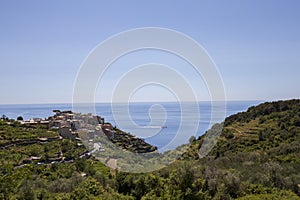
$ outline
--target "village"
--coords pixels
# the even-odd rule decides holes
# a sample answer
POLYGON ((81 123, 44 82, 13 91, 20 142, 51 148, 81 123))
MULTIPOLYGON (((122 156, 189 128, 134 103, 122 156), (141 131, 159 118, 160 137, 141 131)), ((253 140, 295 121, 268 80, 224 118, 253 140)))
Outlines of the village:
MULTIPOLYGON (((135 136, 120 130, 105 122, 104 118, 90 113, 87 114, 75 113, 71 111, 67 111, 53 110, 54 115, 44 119, 40 118, 35 118, 27 120, 18 120, 21 126, 31 127, 33 128, 42 127, 50 131, 57 132, 57 136, 47 137, 39 137, 34 139, 11 141, 8 143, 1 146, 1 148, 7 148, 14 145, 20 146, 24 145, 35 144, 33 143, 45 144, 52 141, 56 141, 65 139, 73 141, 80 148, 85 149, 77 156, 80 158, 88 158, 94 155, 100 155, 107 157, 107 161, 106 163, 110 168, 115 169, 117 168, 116 159, 105 154, 106 149, 104 149, 109 147, 103 145, 101 141, 108 141, 113 143, 123 151, 129 151, 139 153, 156 152, 157 148, 147 143, 142 139, 135 137, 135 136)), ((42 161, 41 156, 33 156, 24 158, 20 164, 15 167, 22 167, 30 163, 43 164, 53 164, 59 162, 72 162, 75 160, 66 157, 62 152, 58 152, 56 156, 50 158, 46 161, 42 161)))
POLYGON ((77 138, 79 133, 78 130, 88 133, 90 137, 89 138, 93 139, 95 134, 95 130, 101 129, 110 137, 113 128, 110 123, 105 123, 103 118, 99 116, 92 115, 91 113, 85 114, 75 113, 71 111, 67 111, 53 110, 56 115, 46 118, 48 119, 35 118, 25 121, 21 120, 19 121, 21 124, 34 126, 37 125, 42 125, 49 129, 58 129, 59 136, 70 139, 75 140, 80 138, 77 138))
MULTIPOLYGON (((80 158, 89 158, 93 154, 97 152, 104 152, 105 150, 102 145, 100 141, 95 142, 94 139, 96 135, 104 137, 107 136, 107 141, 114 135, 114 131, 112 125, 104 122, 104 118, 90 114, 85 114, 75 113, 71 111, 67 111, 53 110, 54 115, 44 119, 40 118, 36 118, 25 120, 19 118, 17 121, 20 125, 29 128, 35 129, 41 127, 53 133, 57 132, 57 136, 53 136, 41 137, 20 140, 10 141, 1 145, 1 148, 5 149, 9 148, 13 146, 24 146, 33 144, 37 143, 42 145, 52 141, 57 141, 65 139, 70 140, 76 144, 80 149, 83 149, 78 156, 80 158)), ((59 162, 74 162, 74 160, 66 157, 62 152, 58 152, 56 156, 49 158, 45 161, 41 156, 32 156, 24 158, 15 168, 23 167, 30 163, 43 164, 53 164, 59 162)), ((7 124, 14 125, 15 122, 7 121, 7 124)))
MULTIPOLYGON (((142 139, 135 137, 135 136, 120 130, 114 127, 109 123, 105 122, 104 118, 90 113, 87 114, 75 113, 71 111, 52 110, 56 114, 44 120, 40 118, 34 118, 30 120, 20 122, 21 124, 34 125, 42 125, 49 129, 57 129, 60 138, 67 138, 73 140, 82 141, 92 143, 94 147, 100 151, 105 151, 100 143, 96 144, 94 142, 93 144, 95 136, 102 134, 106 135, 109 140, 117 144, 122 148, 126 150, 130 150, 134 149, 133 152, 142 152, 142 153, 155 151, 158 149, 148 144, 142 139)), ((83 145, 79 141, 78 146, 83 145)), ((95 149, 92 150, 95 152, 95 149)))

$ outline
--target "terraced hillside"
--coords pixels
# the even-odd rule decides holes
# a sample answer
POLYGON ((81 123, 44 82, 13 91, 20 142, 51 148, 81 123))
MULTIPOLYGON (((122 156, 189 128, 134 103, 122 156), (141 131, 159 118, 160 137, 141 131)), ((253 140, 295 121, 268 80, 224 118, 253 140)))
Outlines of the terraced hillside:
MULTIPOLYGON (((76 140, 56 138, 57 134, 54 130, 49 130, 41 126, 31 127, 21 126, 16 122, 0 121, 0 199, 140 199, 144 200, 159 199, 191 199, 228 200, 232 199, 249 200, 266 199, 299 200, 300 192, 300 100, 290 100, 262 104, 251 108, 246 112, 239 113, 226 118, 223 124, 216 124, 208 133, 213 132, 221 128, 222 132, 217 143, 208 156, 200 159, 198 151, 206 135, 192 141, 189 146, 178 147, 173 153, 182 149, 187 149, 179 160, 160 170, 150 173, 131 174, 119 171, 115 166, 117 161, 110 158, 109 162, 114 169, 110 169, 98 160, 92 157, 81 156, 86 150, 76 140), (61 161, 61 156, 66 157, 61 161)), ((173 152, 166 152, 171 156, 173 152)), ((116 138, 116 144, 120 140, 116 138)), ((126 137, 129 141, 131 137, 126 137)))

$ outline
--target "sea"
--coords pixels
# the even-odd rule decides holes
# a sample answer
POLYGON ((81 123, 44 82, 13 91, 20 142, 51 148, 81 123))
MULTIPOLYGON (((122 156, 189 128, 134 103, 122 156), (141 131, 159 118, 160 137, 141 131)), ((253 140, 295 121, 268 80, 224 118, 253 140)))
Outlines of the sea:
MULTIPOLYGON (((257 105, 263 101, 232 101, 222 102, 223 107, 220 107, 218 103, 213 103, 208 101, 195 103, 185 102, 150 102, 110 103, 98 103, 94 104, 94 114, 104 117, 105 121, 110 123, 120 129, 142 138, 147 142, 157 147, 160 152, 173 149, 182 144, 188 143, 190 136, 198 137, 205 133, 213 124, 222 122, 226 117, 239 112, 246 111, 249 107, 257 105), (222 113, 222 115, 216 115, 213 113, 222 113), (217 110, 221 108, 223 110, 217 110)), ((53 110, 73 110, 72 104, 7 104, 5 105, 0 105, 0 116, 5 115, 10 118, 16 119, 18 116, 22 116, 24 120, 35 118, 46 118, 54 115, 53 110)))

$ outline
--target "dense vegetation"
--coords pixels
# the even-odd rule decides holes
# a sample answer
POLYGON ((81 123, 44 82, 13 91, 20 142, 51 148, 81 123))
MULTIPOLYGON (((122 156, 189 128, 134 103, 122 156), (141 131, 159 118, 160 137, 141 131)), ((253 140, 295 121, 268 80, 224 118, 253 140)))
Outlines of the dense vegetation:
POLYGON ((216 145, 207 157, 199 159, 198 150, 204 139, 205 135, 196 140, 192 140, 188 149, 179 160, 160 170, 151 173, 133 174, 111 170, 96 159, 78 156, 86 150, 81 146, 77 146, 76 142, 69 140, 54 140, 46 143, 40 142, 15 144, 8 146, 9 142, 19 140, 25 140, 43 137, 54 137, 56 133, 40 127, 36 128, 23 127, 15 121, 7 125, 7 119, 0 121, 0 143, 1 147, 0 154, 0 199, 239 199, 243 200, 266 199, 299 199, 300 193, 300 100, 289 100, 262 104, 258 106, 249 108, 247 112, 239 113, 226 118, 223 124, 214 126, 210 131, 222 127, 222 133, 216 145), (68 156, 68 162, 51 162, 61 151, 68 156), (43 158, 45 162, 34 161, 24 164, 24 158, 39 156, 43 158))
POLYGON ((146 153, 153 152, 157 150, 157 147, 151 145, 146 142, 142 139, 136 137, 130 134, 120 130, 115 127, 113 129, 114 133, 112 137, 110 137, 110 140, 119 147, 125 150, 136 153, 146 153))

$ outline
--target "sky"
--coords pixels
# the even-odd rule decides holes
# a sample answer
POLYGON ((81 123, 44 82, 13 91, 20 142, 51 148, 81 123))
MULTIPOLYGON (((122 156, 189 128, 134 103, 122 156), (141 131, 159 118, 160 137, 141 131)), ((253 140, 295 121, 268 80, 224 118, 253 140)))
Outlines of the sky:
MULTIPOLYGON (((148 1, 131 0, 125 1, 73 1, 69 0, 33 1, 0 0, 0 7, 0 104, 66 103, 72 102, 74 84, 81 65, 90 53, 97 45, 113 35, 130 29, 146 27, 157 27, 166 28, 178 31, 192 38, 204 48, 216 65, 223 81, 227 100, 272 100, 300 98, 300 1, 294 0, 259 0, 197 1, 156 0, 148 1)), ((187 78, 196 94, 197 100, 209 100, 209 91, 205 91, 205 83, 197 80, 192 70, 186 70, 186 63, 164 53, 146 51, 130 55, 112 66, 107 72, 105 77, 99 81, 95 94, 95 100, 99 102, 108 102, 112 94, 112 89, 122 76, 122 72, 126 73, 134 63, 143 64, 135 61, 154 62, 167 62, 187 78), (139 59, 146 56, 146 60, 139 59), (128 68, 124 67, 127 62, 128 68)), ((133 92, 131 101, 168 101, 176 99, 176 94, 158 85, 148 85, 133 92)))

